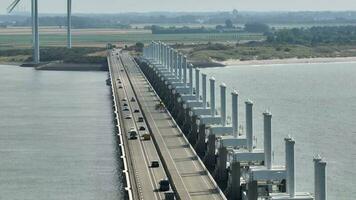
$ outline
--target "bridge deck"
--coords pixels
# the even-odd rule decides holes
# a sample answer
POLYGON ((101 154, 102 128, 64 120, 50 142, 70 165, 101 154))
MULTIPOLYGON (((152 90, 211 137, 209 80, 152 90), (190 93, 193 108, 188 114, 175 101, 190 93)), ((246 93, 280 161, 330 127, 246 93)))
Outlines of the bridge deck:
POLYGON ((156 104, 160 101, 158 96, 150 89, 150 85, 137 65, 128 54, 122 54, 121 56, 123 64, 129 77, 132 86, 149 127, 154 137, 155 144, 163 162, 164 162, 167 173, 173 182, 175 189, 178 194, 180 199, 226 199, 195 152, 181 131, 176 125, 169 113, 157 111, 155 108, 156 104))
POLYGON ((116 56, 111 56, 109 59, 109 66, 111 67, 112 83, 113 90, 116 96, 117 106, 116 110, 119 114, 120 127, 123 141, 125 148, 126 155, 128 158, 128 166, 131 179, 131 186, 133 199, 146 199, 153 200, 164 199, 164 193, 158 191, 158 184, 160 180, 167 177, 166 173, 162 167, 156 168, 149 168, 150 162, 156 160, 161 162, 153 142, 149 140, 145 141, 140 138, 140 133, 141 135, 147 131, 138 131, 140 126, 147 127, 146 122, 137 122, 138 117, 140 117, 142 111, 137 102, 131 102, 130 100, 134 95, 126 73, 120 70, 124 70, 120 59, 116 56), (128 132, 131 128, 135 128, 139 134, 137 140, 130 140, 128 132), (133 117, 130 120, 125 118, 129 115, 133 117), (128 107, 128 111, 123 110, 124 107, 128 107), (136 113, 132 111, 139 110, 140 112, 136 113), (122 100, 126 98, 126 102, 122 100), (123 105, 127 103, 127 106, 123 105))

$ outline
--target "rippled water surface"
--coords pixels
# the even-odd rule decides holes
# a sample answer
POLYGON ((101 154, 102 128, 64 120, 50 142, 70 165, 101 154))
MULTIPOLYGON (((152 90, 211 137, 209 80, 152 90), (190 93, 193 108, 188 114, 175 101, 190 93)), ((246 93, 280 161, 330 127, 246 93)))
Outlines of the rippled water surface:
POLYGON ((0 66, 0 199, 9 200, 17 199, 22 200, 86 200, 95 199, 112 200, 122 199, 122 192, 121 176, 119 172, 119 161, 113 129, 110 90, 104 83, 108 73, 102 72, 62 72, 36 71, 30 68, 24 68, 13 66, 0 66))
MULTIPOLYGON (((356 174, 356 99, 356 63, 344 63, 342 64, 316 64, 302 65, 298 64, 258 66, 232 66, 221 68, 202 69, 202 71, 210 75, 214 75, 218 83, 225 82, 231 91, 232 87, 238 90, 240 99, 239 114, 240 123, 244 125, 245 114, 244 101, 248 99, 254 100, 254 129, 259 149, 263 147, 263 127, 262 112, 269 108, 273 115, 272 119, 274 158, 274 164, 284 164, 284 137, 291 135, 296 139, 297 191, 313 192, 313 155, 320 153, 327 161, 328 191, 329 200, 347 200, 354 199, 356 184, 355 178, 356 174)), ((232 97, 228 97, 228 109, 230 106, 232 97)))

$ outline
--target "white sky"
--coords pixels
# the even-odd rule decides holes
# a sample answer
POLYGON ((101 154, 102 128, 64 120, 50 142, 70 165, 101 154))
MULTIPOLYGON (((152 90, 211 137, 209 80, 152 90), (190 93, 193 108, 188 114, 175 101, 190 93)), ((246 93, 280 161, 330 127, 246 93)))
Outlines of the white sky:
MULTIPOLYGON (((158 11, 229 11, 235 8, 239 10, 249 11, 289 11, 312 10, 356 10, 356 0, 98 0, 73 0, 73 13, 118 13, 135 11, 135 12, 158 11)), ((39 0, 39 8, 41 13, 66 13, 66 0, 39 0)), ((14 0, 0 0, 0 13, 2 14, 6 13, 6 7, 14 0)), ((30 4, 31 0, 23 0, 18 10, 23 11, 30 11, 30 4)))

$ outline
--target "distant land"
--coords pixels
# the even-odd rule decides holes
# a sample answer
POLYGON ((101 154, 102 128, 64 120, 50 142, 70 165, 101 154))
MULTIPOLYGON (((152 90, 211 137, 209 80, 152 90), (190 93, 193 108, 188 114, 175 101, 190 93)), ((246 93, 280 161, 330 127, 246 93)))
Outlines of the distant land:
MULTIPOLYGON (((74 14, 72 23, 73 27, 73 43, 74 49, 70 50, 64 48, 66 44, 66 16, 62 14, 40 14, 40 26, 41 58, 46 62, 59 62, 76 64, 89 63, 95 63, 100 64, 105 62, 105 49, 108 42, 114 46, 130 50, 132 54, 139 55, 143 46, 154 40, 167 43, 175 47, 189 56, 189 60, 201 67, 211 67, 234 63, 252 63, 267 60, 280 60, 291 61, 297 59, 306 59, 308 63, 313 58, 315 62, 322 61, 324 57, 329 62, 334 58, 339 61, 344 59, 356 57, 356 11, 343 11, 333 12, 329 11, 317 12, 310 11, 300 12, 249 12, 234 10, 228 12, 158 12, 107 14, 74 14)), ((10 15, 0 15, 0 63, 25 63, 31 60, 31 19, 28 13, 16 14, 10 15)))

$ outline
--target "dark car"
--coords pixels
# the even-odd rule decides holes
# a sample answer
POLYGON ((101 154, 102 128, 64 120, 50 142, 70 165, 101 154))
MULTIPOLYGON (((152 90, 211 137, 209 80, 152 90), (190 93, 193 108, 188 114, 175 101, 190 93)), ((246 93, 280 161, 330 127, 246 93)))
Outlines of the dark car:
POLYGON ((144 118, 143 117, 139 117, 138 120, 138 122, 143 122, 144 120, 144 118))
POLYGON ((134 113, 139 113, 141 111, 137 109, 136 110, 135 108, 134 113))
POLYGON ((165 179, 161 179, 163 180, 160 180, 159 185, 159 190, 162 191, 166 191, 170 190, 170 184, 169 180, 165 179))
POLYGON ((151 167, 154 168, 158 168, 159 166, 159 161, 152 161, 151 163, 151 167))
POLYGON ((136 101, 134 97, 132 97, 131 100, 131 102, 135 102, 136 101))
POLYGON ((143 126, 142 126, 138 129, 141 131, 143 131, 147 129, 143 126))

